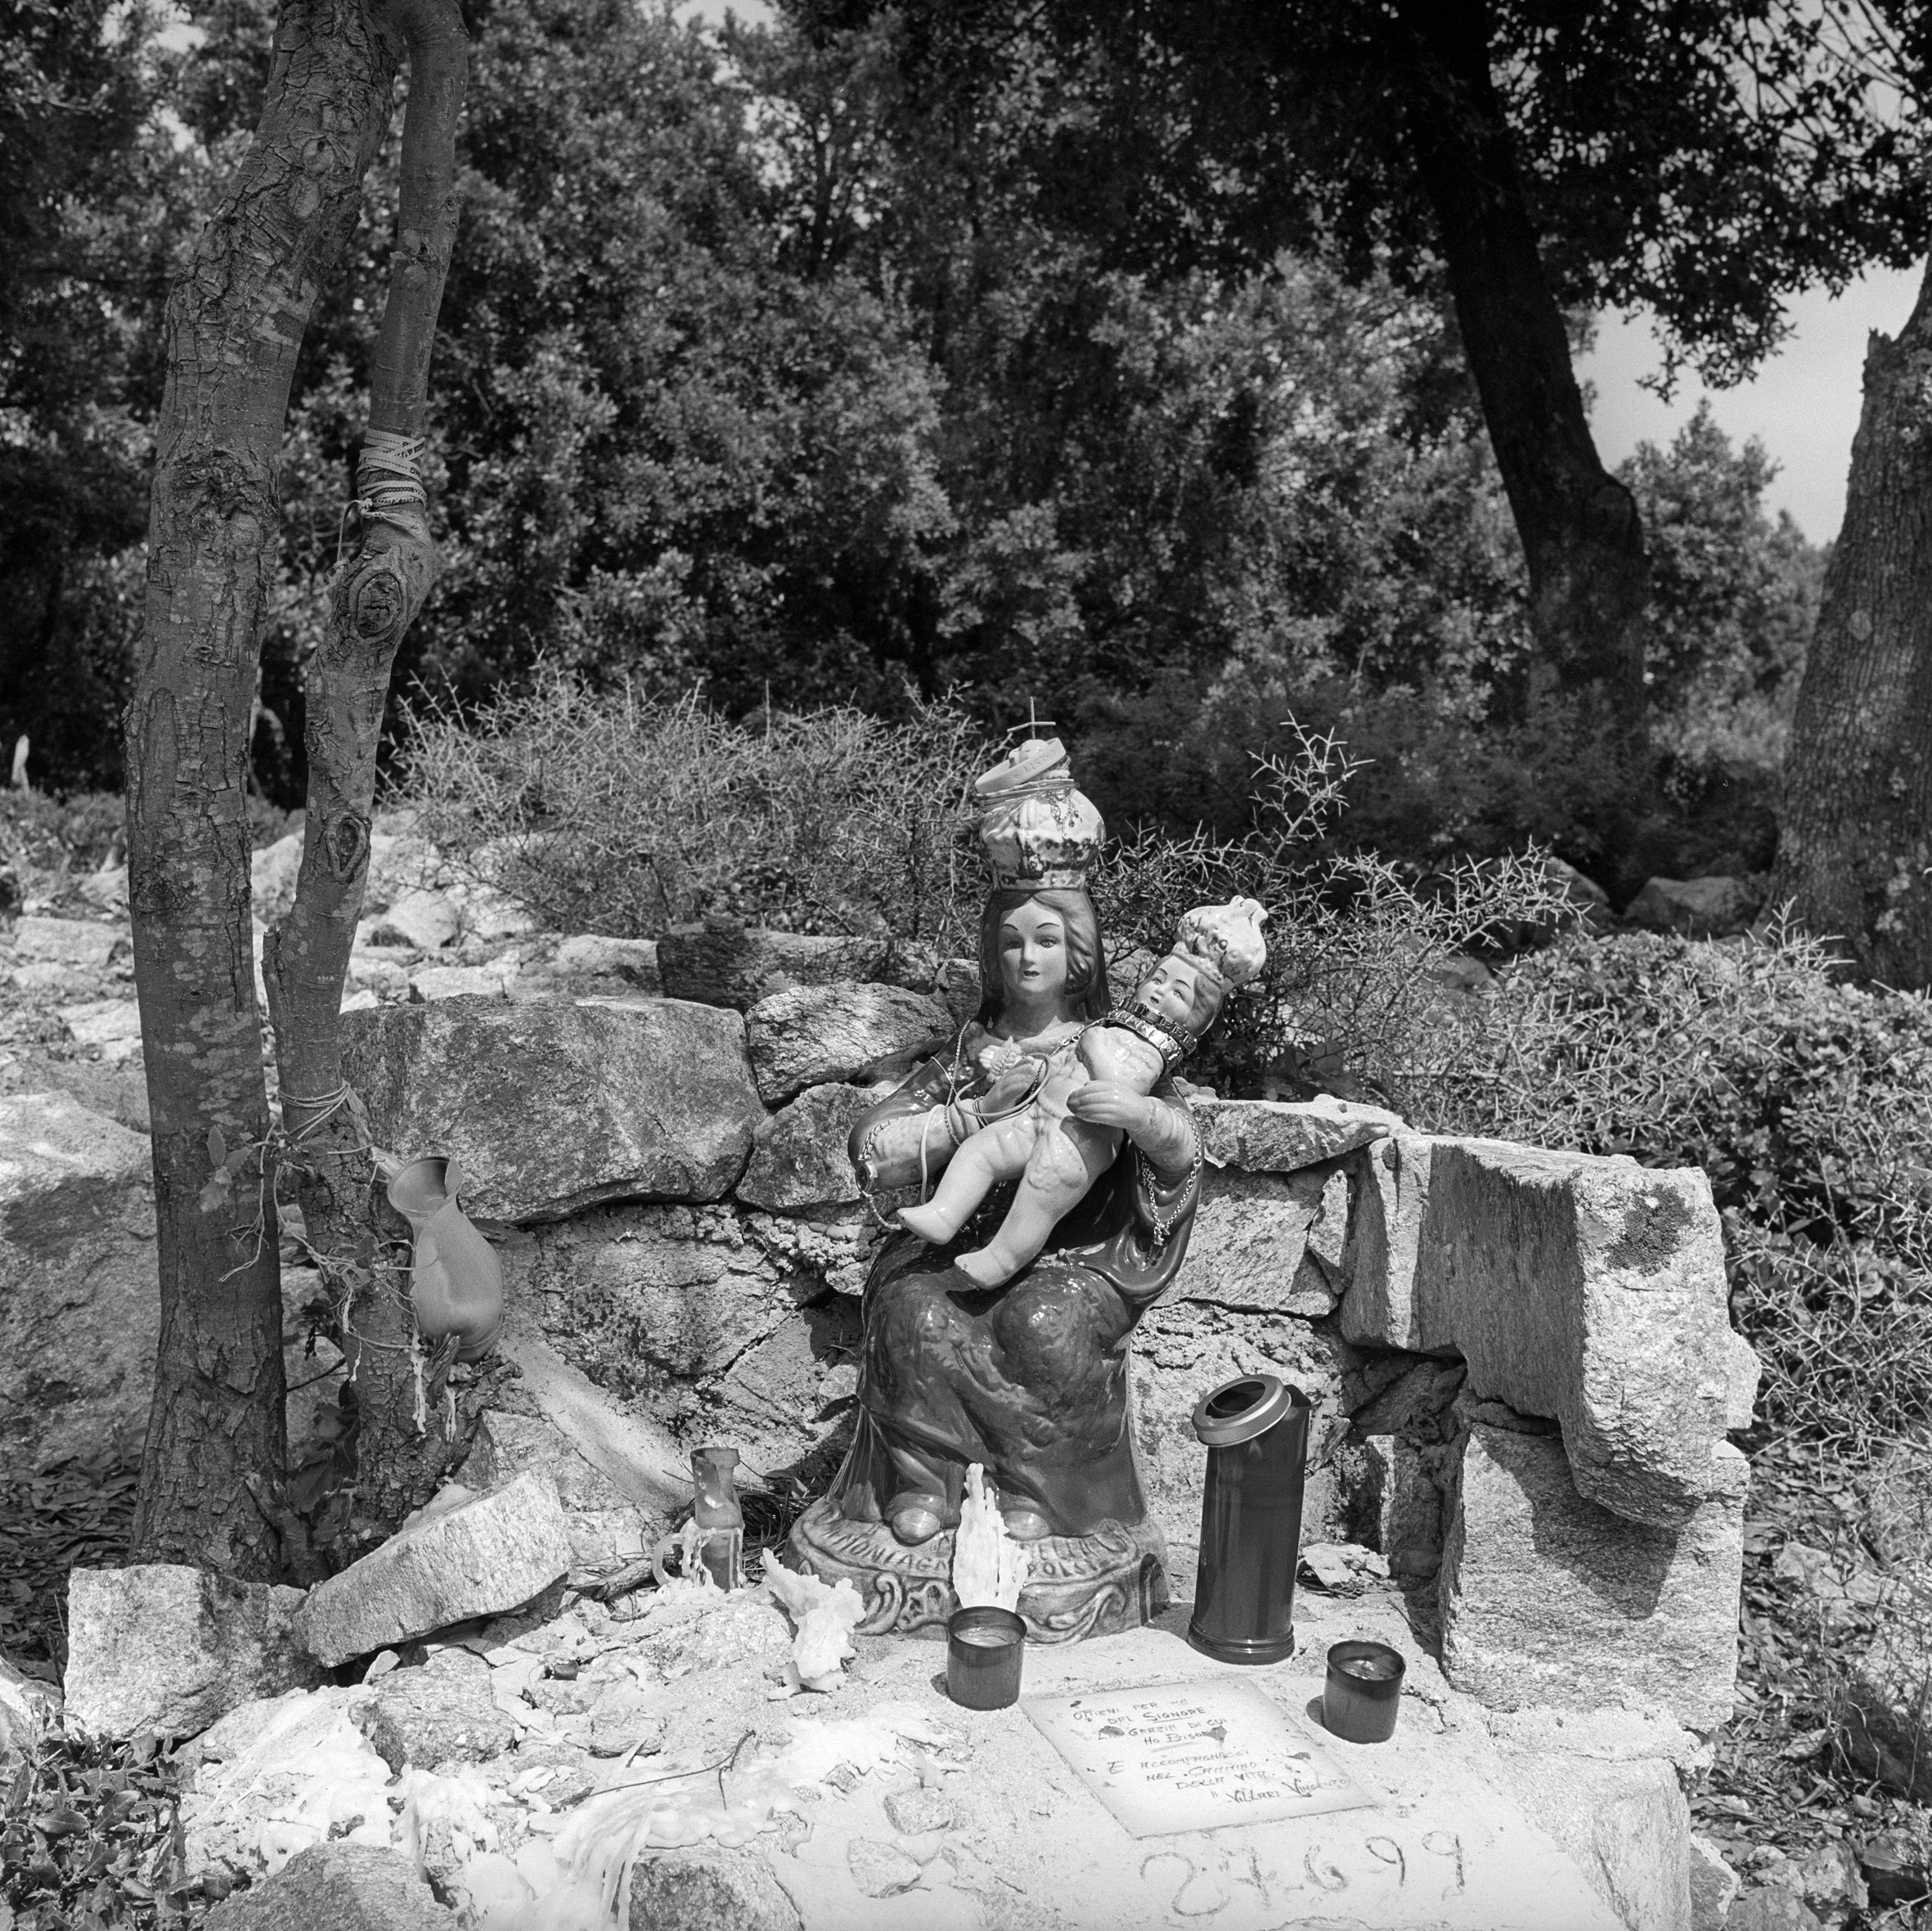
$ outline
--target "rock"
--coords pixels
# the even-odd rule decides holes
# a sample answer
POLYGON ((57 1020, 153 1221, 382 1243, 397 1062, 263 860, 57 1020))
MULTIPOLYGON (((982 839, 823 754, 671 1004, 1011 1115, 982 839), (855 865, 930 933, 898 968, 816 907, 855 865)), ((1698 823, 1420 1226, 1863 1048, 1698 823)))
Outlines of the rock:
POLYGON ((850 1079, 927 1053, 952 1037, 955 1023, 945 1006, 929 997, 888 986, 845 982, 783 991, 757 1002, 745 1016, 746 1035, 753 1075, 766 1104, 776 1107, 807 1087, 850 1079))
POLYGON ((1852 1662, 1840 1700, 1844 1748, 1861 1772, 1919 1803, 1932 1803, 1932 1702, 1926 1688, 1928 1660, 1932 1658, 1932 1578, 1921 1573, 1894 1588, 1876 1613, 1875 1635, 1867 1649, 1852 1662))
POLYGON ((847 1138, 854 1120, 879 1096, 873 1089, 849 1085, 831 1084, 810 1088, 758 1125, 750 1161, 735 1190, 738 1199, 749 1206, 780 1211, 850 1204, 863 1197, 847 1155, 847 1138))
POLYGON ((807 935, 740 925, 721 920, 671 928, 658 941, 658 963, 667 997, 745 1010, 775 994, 796 988, 873 979, 886 966, 888 941, 883 937, 807 935))
POLYGON ((1174 1291, 1179 1297, 1227 1306, 1319 1318, 1332 1311, 1340 1298, 1340 1287, 1307 1254, 1310 1231, 1321 1210, 1330 1175, 1320 1170, 1286 1172, 1209 1169, 1203 1176, 1202 1197, 1185 1258, 1175 1278, 1174 1291))
POLYGON ((1204 1158, 1211 1165, 1234 1167, 1247 1172, 1290 1172, 1332 1161, 1403 1129, 1399 1117, 1383 1110, 1323 1096, 1310 1103, 1197 1098, 1190 1102, 1201 1129, 1204 1158))
POLYGON ((251 896, 254 917, 265 925, 272 925, 290 911, 295 896, 303 842, 303 833, 296 830, 267 846, 256 849, 251 855, 251 896))
POLYGON ((32 1757, 43 1739, 55 1723, 62 1708, 62 1694, 51 1685, 26 1676, 0 1655, 0 1777, 11 1778, 21 1760, 32 1757))
POLYGON ((946 1008, 956 1029, 962 1026, 977 1016, 984 999, 978 965, 974 960, 962 959, 952 959, 940 962, 931 990, 946 1008))
POLYGON ((1689 1878, 1691 1931, 1717 1931, 1724 1924, 1740 1887, 1740 1879, 1714 1843, 1701 1834, 1692 1834, 1689 1841, 1689 1878))
POLYGON ((1595 1761, 1565 1754, 1504 1750, 1503 1758, 1511 1787, 1529 1818, 1561 1844, 1591 1884, 1633 1931, 1692 1931, 1689 1811, 1676 1772, 1667 1761, 1595 1761))
POLYGON ((638 1857, 631 1870, 628 1922, 658 1931, 799 1931, 801 1918, 759 1852, 707 1843, 685 1849, 653 1852, 638 1857))
POLYGON ((104 1046, 129 1040, 138 1043, 141 1037, 141 1022, 137 1001, 129 999, 87 1002, 61 1007, 58 1013, 71 1038, 81 1044, 104 1046))
POLYGON ((1643 929, 1699 939, 1728 936, 1746 929, 1762 901, 1763 893, 1746 879, 1729 877, 1706 877, 1682 882, 1658 877, 1650 879, 1624 910, 1624 922, 1643 929))
POLYGON ((124 926, 99 922, 41 916, 25 916, 16 920, 11 936, 14 954, 20 960, 37 960, 70 967, 97 970, 106 968, 116 955, 131 951, 131 934, 124 926))
POLYGON ((1579 1491, 1630 1520, 1661 1526, 1684 1521, 1730 1480, 1720 1451, 1732 1417, 1755 1390, 1747 1350, 1730 1329, 1720 1225, 1704 1173, 1487 1142, 1396 1134, 1367 1158, 1356 1189, 1341 1314, 1343 1334, 1355 1344, 1462 1357, 1471 1394, 1559 1421, 1579 1491))
POLYGON ((181 1565, 146 1565, 117 1569, 74 1569, 68 1581, 69 1657, 65 1682, 69 1719, 97 1736, 122 1738, 151 1731, 173 1736, 195 1736, 241 1703, 317 1683, 320 1673, 294 1641, 290 1621, 303 1597, 299 1589, 240 1582, 181 1565))
POLYGON ((1796 1874, 1802 1894, 1809 1906, 1834 1921, 1864 1911, 1870 1902, 1859 1862, 1850 1846, 1840 1840, 1817 1845, 1799 1863, 1796 1874))
POLYGON ((1561 1439, 1472 1424, 1451 1484, 1439 1587, 1445 1670, 1451 1682, 1498 1709, 1541 1703, 1586 1709, 1615 1703, 1660 1704, 1686 1727, 1708 1730, 1729 1718, 1736 1686, 1737 1605, 1742 1569, 1742 1511, 1749 1466, 1728 1444, 1721 1451, 1731 1484, 1674 1530, 1631 1523, 1576 1493, 1561 1439))
POLYGON ((572 1574, 602 1574, 644 1554, 668 1523, 668 1508, 646 1511, 596 1465, 548 1417, 530 1417, 488 1411, 483 1414, 461 1471, 465 1484, 482 1492, 501 1487, 527 1470, 538 1470, 554 1481, 568 1517, 572 1574))
POLYGON ((753 1588, 698 1600, 689 1598, 654 1610, 637 1638, 638 1647, 667 1679, 790 1654, 793 1631, 784 1614, 761 1589, 753 1588))
POLYGON ((1449 991, 1472 995, 1495 984, 1495 974, 1481 961, 1467 954, 1451 952, 1440 955, 1427 970, 1427 977, 1434 983, 1449 991))
POLYGON ((447 882, 447 871, 441 855, 429 840, 410 833, 393 834, 378 829, 371 837, 363 901, 365 913, 384 913, 406 891, 438 887, 447 882))
POLYGON ((941 1790, 922 1787, 887 1795, 884 1806, 894 1829, 903 1834, 917 1835, 951 1827, 955 1821, 955 1808, 941 1790))
POLYGON ((499 1755, 516 1740, 516 1724, 493 1700, 489 1664, 465 1649, 437 1650, 420 1667, 393 1668, 376 1680, 366 1700, 351 1705, 352 1718, 393 1772, 400 1773, 407 1764, 427 1769, 447 1762, 484 1762, 499 1755))
POLYGON ((159 1330, 159 1292, 150 1146, 146 1138, 87 1111, 65 1093, 43 1093, 0 1098, 0 1447, 16 1469, 138 1444, 146 1426, 159 1330))
POLYGON ((1727 1931, 1822 1931, 1821 1920, 1795 1892, 1777 1884, 1746 1890, 1734 1902, 1723 1922, 1727 1931))
POLYGON ((1922 1845, 1904 1834, 1886 1834, 1867 1841, 1860 1854, 1860 1874, 1867 1888, 1869 1902, 1881 1908, 1922 1902, 1932 1894, 1932 1859, 1922 1845))
POLYGON ((1607 930, 1615 922, 1609 894, 1594 880, 1558 857, 1545 854, 1536 863, 1549 882, 1559 887, 1570 909, 1568 914, 1557 922, 1558 930, 1579 927, 1593 931, 1607 930))
POLYGON ((554 1484, 541 1474, 528 1471, 501 1489, 406 1529, 343 1571, 311 1588, 295 1618, 298 1638, 312 1655, 330 1666, 421 1637, 470 1618, 504 1612, 530 1600, 567 1573, 570 1558, 568 1524, 554 1484))
POLYGON ((848 1846, 847 1861, 851 1876, 861 1893, 867 1897, 883 1899, 902 1895, 920 1884, 923 1866, 899 1846, 864 1838, 853 1838, 848 1846))
POLYGON ((410 974, 408 983, 411 999, 421 1004, 470 998, 502 999, 518 974, 514 961, 476 966, 446 965, 422 968, 410 974))
POLYGON ((429 1931, 429 1927, 457 1924, 456 1915, 438 1904, 429 1886, 402 1852, 333 1840, 315 1845, 291 1857, 280 1872, 218 1906, 206 1919, 207 1931, 429 1931))
POLYGON ((550 958, 549 970, 557 977, 568 979, 621 979, 650 997, 663 996, 663 987, 658 962, 657 941, 647 939, 613 938, 599 935, 577 935, 565 938, 550 958))
POLYGON ((632 1682, 613 1684, 598 1695, 591 1707, 591 1723, 589 1746, 593 1757, 618 1757, 634 1751, 640 1754, 655 1754, 662 1746, 667 1725, 649 1695, 632 1682))
POLYGON ((344 1071, 367 1104, 375 1142, 407 1158, 429 1151, 459 1158, 468 1180, 463 1205, 474 1217, 514 1222, 557 1219, 604 1201, 629 1199, 713 1200, 738 1180, 763 1111, 744 1060, 743 1022, 730 1013, 666 999, 628 1006, 582 1004, 514 1006, 491 1000, 460 1000, 348 1015, 342 1023, 344 1071))
POLYGON ((448 891, 410 889, 399 894, 376 923, 371 935, 372 944, 403 944, 432 953, 454 942, 462 926, 461 909, 454 896, 448 891))
POLYGON ((460 914, 460 933, 464 939, 493 945, 527 936, 537 929, 537 921, 519 900, 485 883, 461 883, 451 889, 460 914))

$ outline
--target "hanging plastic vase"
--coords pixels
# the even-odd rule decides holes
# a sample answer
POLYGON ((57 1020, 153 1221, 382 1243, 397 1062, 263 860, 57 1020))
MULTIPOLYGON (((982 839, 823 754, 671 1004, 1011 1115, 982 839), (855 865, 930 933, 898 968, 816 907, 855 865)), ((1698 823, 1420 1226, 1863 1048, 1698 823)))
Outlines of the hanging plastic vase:
POLYGON ((425 1341, 456 1336, 458 1361, 474 1362, 490 1354, 500 1336, 504 1304, 502 1269, 494 1249, 460 1209, 457 1195, 463 1179, 457 1164, 438 1156, 412 1161, 398 1172, 387 1189, 389 1201, 409 1220, 415 1237, 410 1288, 418 1328, 425 1341))
POLYGON ((1264 1664, 1280 1661, 1294 1652, 1293 1589, 1297 1564, 1310 1408, 1303 1392, 1270 1375, 1250 1375, 1224 1383, 1206 1396, 1194 1412, 1193 1429, 1208 1449, 1195 1605, 1188 1636, 1191 1645, 1224 1662, 1264 1664))

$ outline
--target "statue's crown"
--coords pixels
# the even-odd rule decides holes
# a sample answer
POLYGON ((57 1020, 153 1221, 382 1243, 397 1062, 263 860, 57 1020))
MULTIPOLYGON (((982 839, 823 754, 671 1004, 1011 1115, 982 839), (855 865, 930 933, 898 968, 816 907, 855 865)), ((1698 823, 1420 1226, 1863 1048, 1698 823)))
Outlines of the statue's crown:
POLYGON ((1260 927, 1269 914, 1257 900, 1238 896, 1221 905, 1197 907, 1184 915, 1179 923, 1175 950, 1190 963, 1229 988, 1246 984, 1259 975, 1266 963, 1266 947, 1260 927))
POLYGON ((1104 837, 1104 823, 1094 805, 1075 787, 1063 745, 1057 738, 1021 742, 975 782, 974 794, 982 810, 977 832, 998 887, 1082 887, 1104 837))

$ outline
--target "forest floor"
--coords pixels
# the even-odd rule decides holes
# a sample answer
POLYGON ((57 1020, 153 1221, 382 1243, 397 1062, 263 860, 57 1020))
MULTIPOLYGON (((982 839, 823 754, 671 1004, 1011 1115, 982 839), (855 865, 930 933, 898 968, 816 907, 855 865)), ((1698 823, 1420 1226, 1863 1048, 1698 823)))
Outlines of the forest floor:
MULTIPOLYGON (((1862 1871, 1932 1871, 1932 1813, 1859 1776, 1842 1752, 1835 1715, 1848 1650, 1871 1624, 1858 1602, 1821 1596, 1808 1578, 1813 1551, 1850 1574, 1868 1538, 1856 1474, 1801 1441, 1772 1441, 1753 1452, 1741 1628, 1738 1715, 1714 1740, 1714 1764, 1691 1800, 1694 1824, 1750 1885, 1770 1884, 1804 1895, 1818 1921, 1844 1931, 1932 1931, 1932 1905, 1858 1903, 1862 1871)), ((0 1838, 0 1931, 55 1931, 55 1926, 192 1923, 210 1904, 169 1861, 172 1769, 151 1745, 104 1750, 56 1739, 8 1787, 0 1838)), ((0 1546, 11 1553, 0 1580, 0 1655, 28 1675, 56 1682, 65 1660, 65 1583, 72 1567, 119 1561, 132 1527, 137 1467, 126 1453, 35 1470, 0 1470, 0 1546)), ((146 1123, 138 1060, 68 1039, 47 996, 7 990, 0 995, 0 1093, 58 1088, 130 1125, 146 1123)), ((61 917, 124 918, 124 909, 103 904, 70 855, 53 851, 34 872, 25 896, 34 910, 61 917)))

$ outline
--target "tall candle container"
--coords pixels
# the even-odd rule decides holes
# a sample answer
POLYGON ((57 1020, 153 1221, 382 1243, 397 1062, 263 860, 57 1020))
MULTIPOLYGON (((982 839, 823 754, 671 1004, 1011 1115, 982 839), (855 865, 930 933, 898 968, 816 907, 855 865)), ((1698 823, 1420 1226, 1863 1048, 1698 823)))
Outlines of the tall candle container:
POLYGON ((1292 1611, 1311 1406, 1303 1392, 1270 1375, 1249 1375, 1225 1382, 1205 1396, 1194 1412, 1192 1426, 1208 1450, 1195 1603, 1188 1634, 1191 1645, 1221 1661, 1253 1664, 1274 1664, 1294 1653, 1292 1611))

